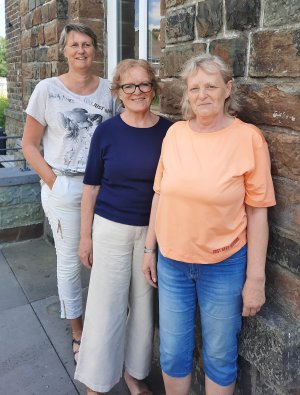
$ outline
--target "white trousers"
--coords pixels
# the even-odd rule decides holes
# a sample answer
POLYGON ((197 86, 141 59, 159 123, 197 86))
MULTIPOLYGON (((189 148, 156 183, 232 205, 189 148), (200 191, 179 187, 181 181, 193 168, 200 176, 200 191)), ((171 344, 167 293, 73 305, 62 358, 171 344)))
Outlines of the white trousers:
POLYGON ((121 379, 124 365, 130 375, 138 379, 143 379, 149 374, 151 365, 153 334, 153 289, 145 280, 141 268, 145 239, 148 227, 144 226, 131 226, 117 223, 95 215, 93 229, 93 261, 81 344, 75 378, 93 390, 100 392, 107 392, 121 379))
POLYGON ((77 254, 80 236, 80 208, 83 185, 83 176, 77 176, 71 177, 63 176, 58 176, 51 190, 46 184, 42 182, 41 198, 44 211, 49 221, 53 234, 57 258, 57 279, 58 291, 61 308, 61 318, 74 319, 82 315, 82 299, 81 276, 81 263, 77 254))

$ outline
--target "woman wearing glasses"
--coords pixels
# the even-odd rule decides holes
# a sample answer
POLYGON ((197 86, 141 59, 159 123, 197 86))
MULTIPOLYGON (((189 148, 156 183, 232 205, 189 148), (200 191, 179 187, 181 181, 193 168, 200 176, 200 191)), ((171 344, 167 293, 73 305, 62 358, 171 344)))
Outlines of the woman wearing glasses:
POLYGON ((87 394, 97 394, 107 392, 120 380, 125 365, 124 379, 132 395, 151 393, 143 380, 149 373, 151 364, 153 324, 153 289, 145 280, 141 271, 141 267, 153 193, 153 181, 160 153, 162 141, 171 123, 151 112, 150 107, 158 87, 154 72, 149 63, 143 60, 128 59, 119 63, 115 72, 112 85, 112 93, 123 102, 124 112, 100 125, 96 130, 92 139, 84 180, 82 208, 81 237, 79 255, 84 265, 92 269, 88 296, 83 334, 75 378, 82 382, 88 387, 87 394))

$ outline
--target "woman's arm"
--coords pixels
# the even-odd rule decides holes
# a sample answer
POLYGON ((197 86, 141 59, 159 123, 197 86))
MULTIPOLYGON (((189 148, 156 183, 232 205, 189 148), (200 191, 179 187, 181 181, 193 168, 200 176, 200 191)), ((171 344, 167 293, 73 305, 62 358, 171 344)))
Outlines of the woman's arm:
POLYGON ((254 316, 260 309, 265 302, 265 267, 268 239, 268 229, 267 208, 259 208, 246 205, 247 221, 247 246, 248 250, 247 257, 247 264, 246 281, 243 290, 243 309, 242 316, 254 316))
POLYGON ((56 176, 49 165, 45 161, 40 151, 40 144, 45 131, 45 127, 41 124, 34 118, 27 114, 26 121, 22 141, 22 148, 24 156, 27 161, 33 169, 37 172, 40 177, 49 187, 51 190, 56 178, 56 176))
POLYGON ((88 268, 91 268, 93 262, 92 257, 92 229, 94 213, 95 202, 100 189, 100 185, 84 185, 83 189, 83 193, 81 203, 81 220, 80 241, 78 255, 83 264, 88 268))
MULTIPOLYGON (((150 217, 149 226, 146 238, 145 245, 146 249, 156 250, 157 240, 156 242, 155 227, 155 222, 156 216, 160 195, 155 193, 153 197, 150 217)), ((142 272, 144 273, 146 281, 153 287, 157 288, 157 283, 156 260, 156 252, 151 252, 149 253, 144 253, 144 257, 142 267, 142 272)))

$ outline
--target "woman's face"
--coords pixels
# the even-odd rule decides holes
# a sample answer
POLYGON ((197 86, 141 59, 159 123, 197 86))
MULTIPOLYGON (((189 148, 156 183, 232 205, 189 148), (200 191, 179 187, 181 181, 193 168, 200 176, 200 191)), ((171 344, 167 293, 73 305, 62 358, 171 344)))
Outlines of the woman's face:
POLYGON ((68 61, 69 69, 74 70, 89 69, 91 66, 94 59, 95 53, 95 49, 93 46, 92 39, 88 35, 74 31, 72 31, 67 35, 66 44, 64 50, 64 54, 68 61))
POLYGON ((144 112, 149 110, 153 99, 155 95, 154 91, 150 84, 151 84, 151 80, 148 74, 141 66, 135 66, 130 68, 125 72, 121 78, 120 85, 124 87, 119 89, 118 94, 123 103, 125 110, 132 112, 144 112), (132 93, 126 93, 131 88, 136 90, 132 93), (138 87, 130 87, 130 85, 141 85, 141 89, 138 87))
POLYGON ((224 114, 224 107, 225 99, 229 97, 231 93, 232 81, 225 83, 221 74, 219 71, 212 73, 208 73, 201 69, 200 68, 187 78, 187 96, 193 112, 197 118, 213 118, 224 114))

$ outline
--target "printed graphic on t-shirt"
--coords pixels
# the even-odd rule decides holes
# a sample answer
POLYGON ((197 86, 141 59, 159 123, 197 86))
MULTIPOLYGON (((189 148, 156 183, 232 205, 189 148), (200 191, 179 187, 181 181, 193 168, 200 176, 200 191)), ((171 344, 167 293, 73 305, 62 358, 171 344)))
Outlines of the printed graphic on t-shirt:
POLYGON ((62 113, 59 113, 59 121, 62 127, 66 130, 66 134, 64 138, 65 148, 64 164, 68 166, 72 163, 77 163, 77 165, 84 165, 86 161, 86 152, 88 151, 91 137, 97 126, 102 122, 103 116, 100 114, 89 113, 86 109, 80 108, 74 108, 73 110, 62 113), (77 152, 77 157, 75 160, 74 156, 77 152), (77 150, 79 146, 81 150, 77 150))

